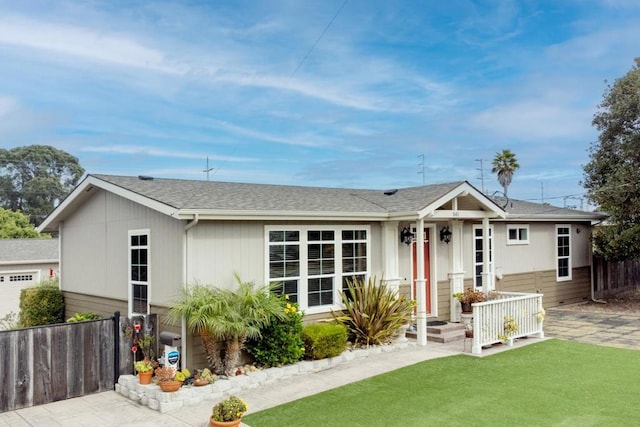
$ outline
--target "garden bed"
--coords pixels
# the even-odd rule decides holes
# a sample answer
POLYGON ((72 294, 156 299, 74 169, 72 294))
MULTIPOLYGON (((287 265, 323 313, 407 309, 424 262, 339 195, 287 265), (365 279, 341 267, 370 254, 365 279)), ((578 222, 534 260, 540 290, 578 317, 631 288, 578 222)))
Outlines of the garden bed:
POLYGON ((348 350, 333 358, 310 361, 303 361, 290 365, 265 369, 247 373, 226 379, 219 379, 212 384, 198 387, 194 386, 182 386, 177 392, 162 392, 157 384, 143 385, 139 384, 138 378, 133 375, 121 375, 115 387, 116 392, 151 409, 165 412, 200 403, 205 400, 220 400, 245 390, 256 388, 263 385, 271 384, 286 378, 323 371, 353 360, 367 357, 384 352, 389 352, 415 345, 415 342, 404 342, 366 348, 348 350))

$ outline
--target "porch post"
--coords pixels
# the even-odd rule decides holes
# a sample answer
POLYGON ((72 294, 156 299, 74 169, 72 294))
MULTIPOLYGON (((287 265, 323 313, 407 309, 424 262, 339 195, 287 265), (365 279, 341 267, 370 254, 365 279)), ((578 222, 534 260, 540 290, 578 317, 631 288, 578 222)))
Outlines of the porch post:
POLYGON ((426 281, 424 275, 424 219, 420 218, 418 221, 416 233, 416 243, 417 270, 416 287, 417 309, 417 344, 421 346, 426 346, 427 342, 426 307, 426 300, 425 285, 426 281))
POLYGON ((449 225, 452 234, 449 246, 449 272, 448 276, 450 285, 450 320, 453 322, 459 322, 461 309, 457 299, 452 296, 455 293, 464 291, 464 283, 463 258, 463 221, 457 220, 450 220, 449 225))
POLYGON ((382 224, 382 262, 384 267, 382 281, 391 289, 393 289, 398 292, 401 279, 399 276, 398 258, 399 254, 399 229, 398 231, 399 221, 389 221, 382 224))
POLYGON ((489 257, 490 256, 489 219, 488 217, 484 217, 482 222, 483 228, 483 266, 481 275, 482 277, 482 290, 485 294, 493 288, 492 283, 492 274, 490 270, 489 257))

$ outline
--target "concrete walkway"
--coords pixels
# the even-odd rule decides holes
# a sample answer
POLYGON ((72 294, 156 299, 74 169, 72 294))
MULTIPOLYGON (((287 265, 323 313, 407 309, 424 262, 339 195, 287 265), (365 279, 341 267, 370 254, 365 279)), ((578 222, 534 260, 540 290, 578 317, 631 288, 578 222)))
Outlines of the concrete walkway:
MULTIPOLYGON (((214 401, 205 402, 163 414, 140 405, 116 393, 111 391, 0 414, 0 426, 159 426, 209 426, 208 421, 214 401)), ((407 348, 351 361, 321 372, 285 379, 273 384, 238 393, 248 403, 251 413, 336 387, 427 360, 463 353, 465 342, 458 341, 446 344, 429 343, 426 347, 411 345, 407 348)), ((579 341, 594 344, 615 346, 640 350, 640 316, 589 313, 562 309, 549 309, 545 321, 545 336, 579 341)), ((513 348, 503 345, 483 351, 482 357, 541 341, 538 339, 517 340, 513 348)), ((470 343, 466 343, 466 353, 470 353, 470 343)))

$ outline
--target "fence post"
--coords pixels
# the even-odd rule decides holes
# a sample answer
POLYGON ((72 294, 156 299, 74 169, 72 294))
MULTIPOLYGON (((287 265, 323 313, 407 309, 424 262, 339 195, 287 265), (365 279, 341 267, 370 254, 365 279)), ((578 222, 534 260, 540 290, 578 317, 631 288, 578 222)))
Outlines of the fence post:
POLYGON ((114 344, 114 387, 117 383, 119 378, 120 358, 120 312, 115 310, 113 320, 114 318, 114 338, 113 336, 114 344))

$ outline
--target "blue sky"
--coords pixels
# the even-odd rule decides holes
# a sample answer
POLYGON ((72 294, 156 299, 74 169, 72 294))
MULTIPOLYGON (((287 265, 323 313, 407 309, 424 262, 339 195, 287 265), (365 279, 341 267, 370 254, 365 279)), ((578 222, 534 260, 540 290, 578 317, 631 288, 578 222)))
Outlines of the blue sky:
POLYGON ((508 191, 511 197, 540 202, 543 187, 546 202, 581 206, 578 198, 585 191, 579 186, 590 143, 598 138, 591 121, 607 84, 629 71, 640 54, 640 2, 635 0, 479 1, 276 0, 272 1, 26 1, 0 0, 0 145, 4 148, 35 144, 49 144, 76 155, 87 172, 206 180, 205 167, 208 155, 212 180, 320 186, 388 189, 422 184, 422 154, 426 183, 466 180, 481 189, 479 158, 484 160, 485 189, 490 193, 501 189, 489 165, 496 152, 509 147, 521 164, 508 191))

